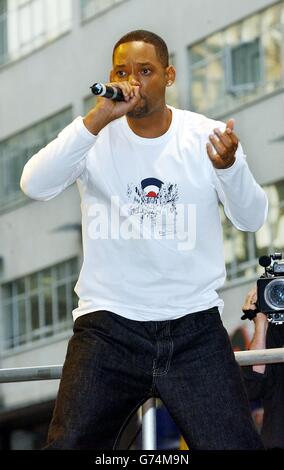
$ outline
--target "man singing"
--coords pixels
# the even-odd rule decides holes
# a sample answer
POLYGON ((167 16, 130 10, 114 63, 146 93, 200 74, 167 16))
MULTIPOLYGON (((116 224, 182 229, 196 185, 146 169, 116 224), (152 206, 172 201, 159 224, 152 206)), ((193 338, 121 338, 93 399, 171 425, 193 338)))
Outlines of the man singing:
POLYGON ((129 417, 150 397, 159 397, 165 404, 191 449, 261 449, 262 445, 252 423, 249 406, 228 336, 220 318, 223 304, 216 291, 223 285, 225 278, 222 235, 218 203, 222 201, 227 216, 239 230, 256 231, 264 224, 267 212, 267 198, 251 174, 231 119, 225 124, 192 112, 176 109, 165 104, 165 90, 175 82, 175 69, 168 61, 168 49, 163 39, 151 32, 140 30, 127 33, 114 45, 110 84, 123 92, 124 102, 99 97, 96 105, 84 118, 78 117, 50 143, 26 163, 21 180, 21 188, 31 198, 48 201, 76 181, 81 197, 84 260, 75 290, 79 297, 78 307, 73 311, 74 333, 69 343, 57 400, 49 432, 46 449, 115 449, 129 417))

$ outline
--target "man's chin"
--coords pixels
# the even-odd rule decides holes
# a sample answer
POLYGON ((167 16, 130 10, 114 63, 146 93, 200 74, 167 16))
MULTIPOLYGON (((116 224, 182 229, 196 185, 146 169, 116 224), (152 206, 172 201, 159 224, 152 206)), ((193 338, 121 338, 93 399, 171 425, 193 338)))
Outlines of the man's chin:
POLYGON ((127 113, 127 117, 134 118, 142 118, 148 115, 148 109, 147 105, 136 105, 132 110, 127 113))

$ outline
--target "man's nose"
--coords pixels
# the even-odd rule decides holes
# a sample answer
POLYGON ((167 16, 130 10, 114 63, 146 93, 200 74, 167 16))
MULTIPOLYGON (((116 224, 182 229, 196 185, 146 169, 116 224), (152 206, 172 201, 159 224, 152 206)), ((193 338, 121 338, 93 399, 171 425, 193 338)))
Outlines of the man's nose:
POLYGON ((135 76, 131 75, 130 75, 128 80, 130 85, 135 86, 140 86, 140 83, 135 76))

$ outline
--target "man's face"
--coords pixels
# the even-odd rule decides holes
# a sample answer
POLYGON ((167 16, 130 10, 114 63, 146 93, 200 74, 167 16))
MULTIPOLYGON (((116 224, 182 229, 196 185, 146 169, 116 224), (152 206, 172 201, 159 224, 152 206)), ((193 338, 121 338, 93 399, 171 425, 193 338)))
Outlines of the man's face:
POLYGON ((140 86, 139 90, 141 98, 133 110, 126 115, 135 118, 141 118, 150 114, 165 104, 165 90, 167 82, 169 78, 168 74, 171 67, 164 67, 157 56, 155 47, 151 44, 145 43, 142 41, 133 41, 122 44, 115 50, 113 68, 110 75, 110 80, 114 82, 129 81, 130 84, 140 86))

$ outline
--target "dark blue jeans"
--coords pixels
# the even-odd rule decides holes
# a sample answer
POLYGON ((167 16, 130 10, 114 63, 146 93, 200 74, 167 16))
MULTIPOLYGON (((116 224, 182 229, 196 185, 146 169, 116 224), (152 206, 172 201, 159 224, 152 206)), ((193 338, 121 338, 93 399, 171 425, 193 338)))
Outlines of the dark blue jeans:
POLYGON ((228 335, 223 326, 217 307, 209 310, 190 314, 178 319, 169 321, 132 321, 108 311, 98 311, 81 316, 74 322, 74 334, 70 340, 52 421, 50 425, 46 449, 116 449, 121 434, 130 416, 150 397, 160 397, 178 426, 190 449, 261 449, 262 445, 253 425, 247 398, 242 381, 239 367, 235 360, 228 335))

